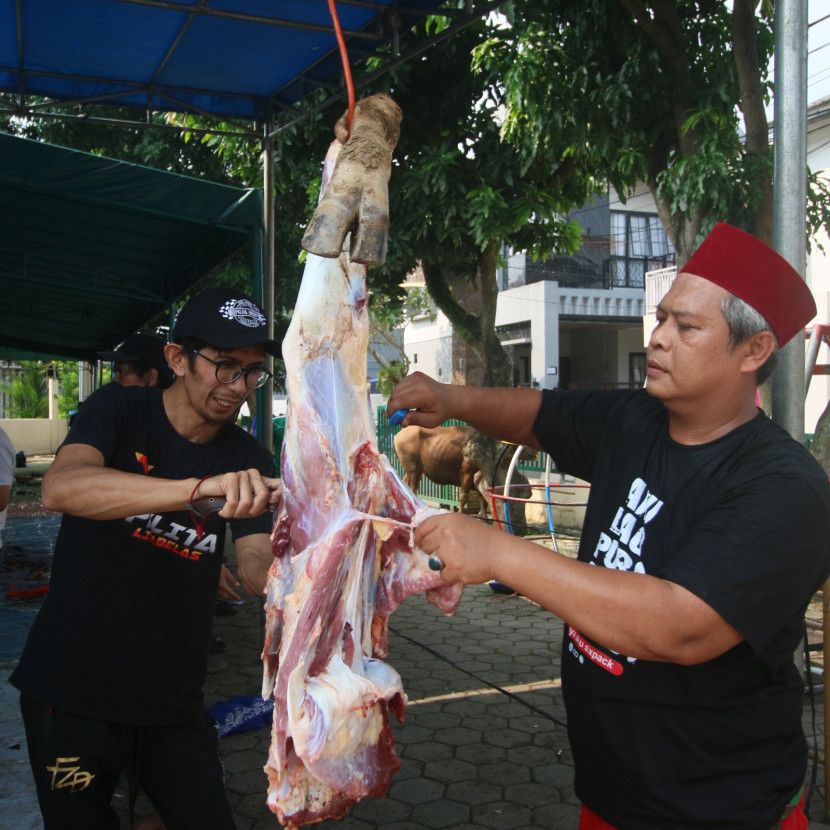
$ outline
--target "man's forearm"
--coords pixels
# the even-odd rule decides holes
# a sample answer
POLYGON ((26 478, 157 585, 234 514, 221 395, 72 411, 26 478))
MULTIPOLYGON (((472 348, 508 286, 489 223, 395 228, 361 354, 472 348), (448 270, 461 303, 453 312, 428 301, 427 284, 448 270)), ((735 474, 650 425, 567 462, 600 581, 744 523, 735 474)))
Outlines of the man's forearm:
POLYGON ((387 411, 391 414, 399 410, 407 411, 403 424, 427 427, 437 427, 450 417, 465 421, 480 431, 495 438, 540 449, 533 433, 533 426, 541 404, 541 391, 523 388, 496 388, 443 384, 421 373, 416 372, 403 379, 390 396, 387 411))
POLYGON ((533 426, 541 404, 541 393, 537 390, 523 388, 458 386, 452 386, 453 394, 457 394, 458 413, 455 417, 466 422, 481 432, 497 439, 540 449, 533 432, 533 426))
POLYGON ((155 513, 184 509, 190 494, 199 479, 194 478, 179 480, 153 478, 103 467, 97 468, 86 467, 75 469, 69 467, 44 477, 42 488, 43 505, 49 510, 97 520, 117 519, 144 513, 155 513))
POLYGON ((267 582, 267 575, 274 559, 268 534, 259 533, 242 537, 236 540, 235 544, 237 559, 237 571, 240 580, 247 591, 256 596, 262 596, 267 582))

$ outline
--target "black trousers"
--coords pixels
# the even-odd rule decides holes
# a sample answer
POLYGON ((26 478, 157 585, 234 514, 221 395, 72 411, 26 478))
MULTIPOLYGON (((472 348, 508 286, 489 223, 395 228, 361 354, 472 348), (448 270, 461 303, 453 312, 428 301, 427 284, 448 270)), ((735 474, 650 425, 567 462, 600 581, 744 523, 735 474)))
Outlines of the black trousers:
POLYGON ((29 753, 45 830, 119 830, 119 819, 110 802, 123 771, 133 776, 161 815, 168 830, 235 830, 231 809, 224 790, 222 766, 218 751, 218 734, 206 712, 192 722, 160 726, 134 726, 91 719, 54 710, 22 695, 20 705, 26 732, 29 753))

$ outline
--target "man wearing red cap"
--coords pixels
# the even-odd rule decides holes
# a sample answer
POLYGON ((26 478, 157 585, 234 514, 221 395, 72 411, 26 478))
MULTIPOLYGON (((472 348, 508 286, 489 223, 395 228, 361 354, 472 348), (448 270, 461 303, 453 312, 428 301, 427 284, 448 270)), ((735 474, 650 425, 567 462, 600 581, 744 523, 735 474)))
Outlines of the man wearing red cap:
POLYGON ((565 620, 562 672, 577 795, 583 803, 580 830, 711 828, 723 830, 799 829, 808 826, 800 803, 808 753, 801 725, 803 682, 792 658, 801 640, 805 608, 830 571, 830 485, 823 470, 805 449, 755 407, 756 387, 771 374, 778 348, 800 332, 816 313, 812 295, 797 273, 775 252, 744 231, 719 223, 688 262, 660 304, 648 349, 647 390, 543 391, 442 385, 418 373, 405 378, 390 397, 389 411, 410 410, 403 423, 433 427, 454 416, 490 435, 550 452, 559 470, 592 482, 577 561, 455 513, 428 518, 415 529, 415 539, 448 582, 504 582, 565 620))

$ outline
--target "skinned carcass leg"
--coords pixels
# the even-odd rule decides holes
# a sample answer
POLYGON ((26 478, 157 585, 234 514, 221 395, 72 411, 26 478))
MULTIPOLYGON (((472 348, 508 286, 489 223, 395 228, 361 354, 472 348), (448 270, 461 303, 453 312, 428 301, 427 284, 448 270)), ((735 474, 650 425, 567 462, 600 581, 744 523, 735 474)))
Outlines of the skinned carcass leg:
MULTIPOLYGON (((387 618, 407 595, 421 591, 445 613, 453 613, 460 597, 461 585, 449 586, 428 568, 426 555, 412 546, 412 521, 417 512, 429 511, 403 483, 378 449, 369 405, 366 372, 368 317, 365 267, 340 254, 332 259, 309 254, 291 325, 283 343, 289 403, 282 453, 283 497, 271 541, 275 557, 267 586, 263 697, 275 697, 272 739, 266 771, 269 779, 268 804, 284 826, 292 828, 343 815, 355 801, 368 796, 383 796, 399 764, 388 719, 390 709, 402 721, 406 699, 398 674, 380 659, 387 653, 387 618)), ((325 164, 330 171, 341 145, 335 141, 325 164)))

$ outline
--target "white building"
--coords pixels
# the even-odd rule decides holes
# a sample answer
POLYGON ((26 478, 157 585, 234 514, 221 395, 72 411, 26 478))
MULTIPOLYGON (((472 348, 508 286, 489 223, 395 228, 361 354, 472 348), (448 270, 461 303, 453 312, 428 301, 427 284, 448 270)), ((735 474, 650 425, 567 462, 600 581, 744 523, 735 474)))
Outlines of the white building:
MULTIPOLYGON (((513 384, 543 388, 629 387, 643 384, 646 352, 643 346, 642 319, 645 312, 645 272, 673 262, 673 253, 652 204, 636 198, 623 205, 613 193, 574 213, 585 230, 585 246, 575 255, 552 258, 542 263, 532 263, 525 255, 506 252, 505 265, 499 274, 500 290, 495 323, 502 343, 513 361, 513 384)), ((446 317, 440 312, 434 322, 425 316, 412 320, 404 330, 404 343, 412 367, 446 383, 464 366, 453 366, 453 332, 446 317)))

